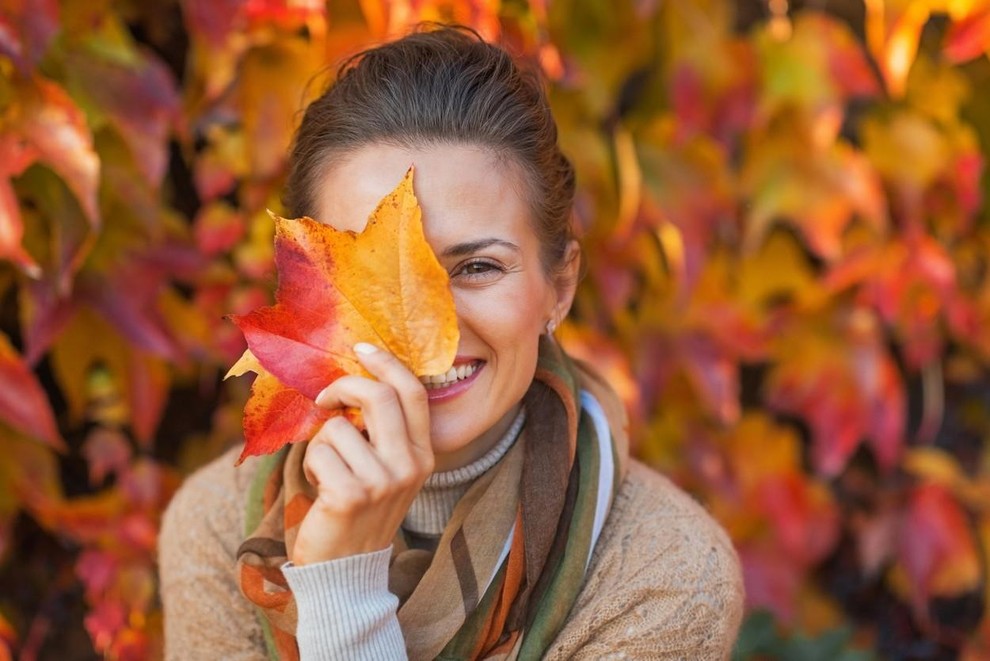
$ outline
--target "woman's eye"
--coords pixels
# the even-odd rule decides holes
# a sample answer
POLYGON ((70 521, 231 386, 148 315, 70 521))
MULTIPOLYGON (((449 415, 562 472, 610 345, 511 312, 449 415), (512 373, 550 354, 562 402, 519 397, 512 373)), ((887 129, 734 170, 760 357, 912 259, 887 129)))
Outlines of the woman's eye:
POLYGON ((456 268, 453 274, 455 277, 459 277, 471 279, 482 279, 495 276, 505 271, 500 265, 487 261, 480 260, 465 263, 456 268))

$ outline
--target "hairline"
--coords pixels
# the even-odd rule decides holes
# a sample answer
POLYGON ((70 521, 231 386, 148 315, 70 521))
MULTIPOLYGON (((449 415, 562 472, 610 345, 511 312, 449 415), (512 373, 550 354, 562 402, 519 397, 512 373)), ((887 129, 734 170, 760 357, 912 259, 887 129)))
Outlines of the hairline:
MULTIPOLYGON (((540 216, 540 206, 537 200, 539 192, 535 183, 537 176, 532 167, 510 147, 498 147, 479 139, 455 137, 420 135, 379 137, 358 141, 332 149, 327 149, 317 158, 307 185, 306 195, 311 207, 315 206, 318 196, 316 190, 317 182, 325 179, 334 168, 345 166, 353 155, 363 149, 376 146, 386 146, 409 150, 451 146, 472 147, 488 153, 493 158, 493 166, 504 168, 510 175, 510 185, 519 197, 525 200, 530 213, 530 226, 539 239, 542 271, 548 281, 552 281, 566 265, 562 254, 557 264, 548 264, 549 256, 537 226, 540 216)), ((315 209, 292 210, 310 216, 315 209)))

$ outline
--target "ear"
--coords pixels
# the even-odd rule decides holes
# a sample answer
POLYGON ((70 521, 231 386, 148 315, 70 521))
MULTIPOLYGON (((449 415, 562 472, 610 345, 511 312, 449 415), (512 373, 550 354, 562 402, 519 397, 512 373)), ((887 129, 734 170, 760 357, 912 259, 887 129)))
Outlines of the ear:
POLYGON ((556 300, 551 313, 550 322, 555 328, 566 317, 572 305, 577 288, 581 257, 579 243, 575 240, 571 240, 566 247, 563 262, 563 267, 554 277, 553 283, 556 295, 556 300))

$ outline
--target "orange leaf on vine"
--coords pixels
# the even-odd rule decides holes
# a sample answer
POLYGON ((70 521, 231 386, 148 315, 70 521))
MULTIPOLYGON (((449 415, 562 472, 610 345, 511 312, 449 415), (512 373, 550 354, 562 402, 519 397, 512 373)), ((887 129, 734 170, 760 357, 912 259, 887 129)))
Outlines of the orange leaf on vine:
POLYGON ((276 217, 275 260, 279 279, 275 305, 230 317, 245 335, 249 349, 228 375, 238 375, 248 371, 258 373, 244 415, 245 448, 240 460, 247 456, 274 452, 286 444, 309 439, 327 418, 340 412, 317 408, 313 400, 329 383, 346 374, 366 374, 351 350, 357 342, 370 342, 392 353, 417 376, 441 374, 453 364, 459 338, 455 308, 447 274, 426 242, 421 220, 422 213, 413 191, 412 167, 400 184, 379 203, 362 232, 342 231, 310 218, 286 219, 276 217))

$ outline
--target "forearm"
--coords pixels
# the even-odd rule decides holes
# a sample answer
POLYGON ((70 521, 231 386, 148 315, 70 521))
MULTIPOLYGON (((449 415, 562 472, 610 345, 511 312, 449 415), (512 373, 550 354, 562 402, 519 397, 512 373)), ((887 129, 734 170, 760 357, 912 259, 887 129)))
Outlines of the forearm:
POLYGON ((295 598, 298 615, 296 636, 302 661, 343 661, 369 659, 406 659, 405 646, 397 616, 398 599, 388 591, 388 566, 390 549, 301 566, 285 565, 283 571, 295 598))

